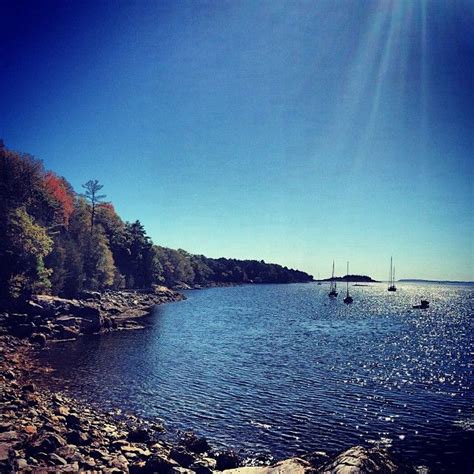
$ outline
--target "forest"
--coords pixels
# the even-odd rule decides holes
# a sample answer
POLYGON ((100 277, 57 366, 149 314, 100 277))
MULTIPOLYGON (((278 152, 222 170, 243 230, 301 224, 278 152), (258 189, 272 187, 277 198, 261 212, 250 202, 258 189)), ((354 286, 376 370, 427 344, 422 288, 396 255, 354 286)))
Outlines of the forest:
POLYGON ((103 185, 92 179, 82 185, 81 192, 76 192, 65 178, 45 169, 41 161, 28 154, 10 151, 0 139, 0 299, 13 299, 41 293, 72 297, 85 290, 130 289, 147 289, 158 283, 173 287, 177 285, 204 286, 215 284, 260 283, 287 283, 312 281, 312 276, 304 272, 256 260, 214 259, 156 245, 147 234, 141 221, 124 222, 102 192, 103 185))

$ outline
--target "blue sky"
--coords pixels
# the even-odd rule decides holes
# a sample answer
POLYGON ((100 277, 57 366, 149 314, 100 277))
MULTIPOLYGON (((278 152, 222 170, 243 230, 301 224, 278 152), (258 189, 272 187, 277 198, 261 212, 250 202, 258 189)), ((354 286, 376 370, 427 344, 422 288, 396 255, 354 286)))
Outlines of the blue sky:
POLYGON ((327 277, 333 257, 341 274, 350 259, 352 271, 386 279, 391 254, 396 259, 397 277, 474 280, 473 156, 474 143, 474 2, 458 0, 248 1, 90 2, 1 2, 2 27, 0 34, 0 134, 9 148, 30 153, 44 161, 46 167, 66 177, 77 188, 90 178, 99 179, 122 218, 141 220, 156 243, 210 256, 266 259, 327 277))

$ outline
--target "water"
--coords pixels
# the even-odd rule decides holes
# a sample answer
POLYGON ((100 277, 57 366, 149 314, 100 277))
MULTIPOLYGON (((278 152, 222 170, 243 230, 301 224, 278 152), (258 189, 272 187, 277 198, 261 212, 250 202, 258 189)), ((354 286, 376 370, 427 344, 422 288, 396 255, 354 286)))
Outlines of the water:
POLYGON ((248 453, 268 453, 280 458, 314 450, 336 451, 358 444, 386 444, 412 463, 450 472, 472 472, 473 467, 468 455, 474 432, 471 361, 473 352, 472 319, 474 304, 474 286, 402 284, 396 293, 389 293, 383 284, 366 287, 350 287, 355 302, 350 306, 344 305, 342 291, 336 301, 329 301, 327 285, 295 284, 248 286, 189 291, 187 301, 160 306, 145 320, 147 328, 140 331, 128 331, 52 345, 40 356, 55 368, 55 381, 77 397, 107 409, 118 408, 152 419, 161 418, 171 430, 191 429, 206 437, 216 446, 230 446, 248 453), (431 308, 424 311, 410 309, 423 297, 431 301, 431 308))

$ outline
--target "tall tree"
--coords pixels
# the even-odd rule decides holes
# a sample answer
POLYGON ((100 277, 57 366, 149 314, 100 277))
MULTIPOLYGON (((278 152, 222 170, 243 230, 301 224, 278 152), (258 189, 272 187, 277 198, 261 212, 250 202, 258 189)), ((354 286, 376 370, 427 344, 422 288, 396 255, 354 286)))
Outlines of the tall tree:
POLYGON ((91 215, 90 230, 92 234, 93 230, 96 210, 97 205, 103 201, 106 195, 102 195, 98 194, 103 187, 103 185, 99 184, 99 180, 90 180, 81 186, 85 189, 83 196, 90 201, 91 207, 91 215))

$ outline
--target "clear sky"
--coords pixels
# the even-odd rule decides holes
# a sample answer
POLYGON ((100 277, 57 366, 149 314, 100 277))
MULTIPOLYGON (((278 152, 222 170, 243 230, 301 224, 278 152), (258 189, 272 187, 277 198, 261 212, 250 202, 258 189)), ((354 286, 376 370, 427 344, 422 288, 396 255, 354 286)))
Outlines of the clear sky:
POLYGON ((166 1, 32 2, 0 1, 0 134, 9 148, 30 153, 44 161, 46 167, 66 177, 77 189, 90 178, 99 179, 120 215, 127 220, 141 219, 155 243, 211 256, 265 259, 327 277, 334 257, 337 273, 344 273, 346 259, 351 261, 351 271, 386 279, 391 255, 396 259, 397 277, 474 280, 474 210, 474 2, 468 0, 166 1))

